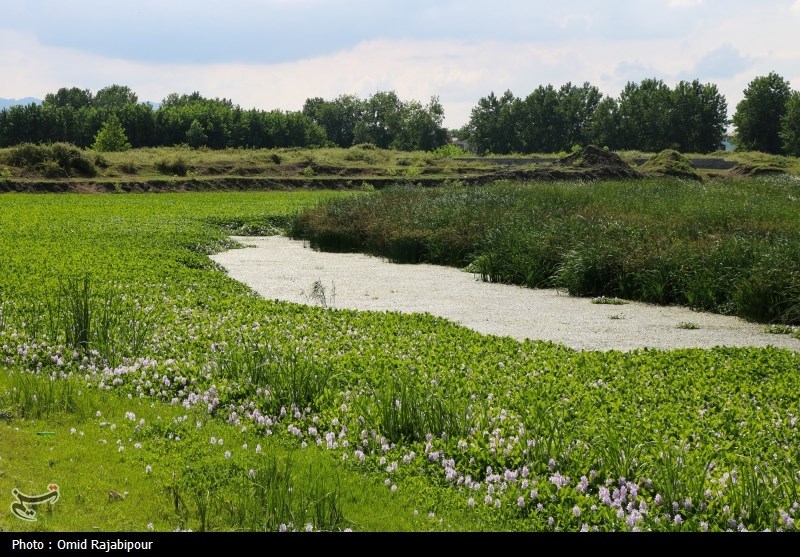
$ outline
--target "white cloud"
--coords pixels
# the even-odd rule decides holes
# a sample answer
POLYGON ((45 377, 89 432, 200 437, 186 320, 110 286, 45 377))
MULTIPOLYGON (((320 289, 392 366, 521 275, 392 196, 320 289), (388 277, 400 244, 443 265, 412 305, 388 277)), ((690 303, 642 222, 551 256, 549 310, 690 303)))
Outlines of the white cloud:
MULTIPOLYGON (((334 98, 342 94, 355 94, 363 98, 381 90, 395 90, 403 98, 426 102, 436 94, 444 106, 447 126, 456 128, 467 122, 471 110, 483 96, 508 90, 523 98, 540 85, 590 82, 607 95, 617 97, 627 81, 655 76, 671 86, 685 78, 716 83, 732 111, 751 79, 775 70, 800 87, 800 44, 796 39, 796 17, 788 11, 800 7, 800 0, 793 3, 783 2, 781 10, 749 3, 715 15, 678 34, 600 36, 596 33, 578 33, 577 28, 598 29, 608 22, 593 19, 596 14, 570 17, 565 9, 562 22, 569 28, 559 41, 548 37, 429 39, 408 37, 365 40, 343 49, 323 48, 323 54, 281 63, 161 63, 127 60, 70 48, 48 46, 33 33, 0 29, 0 98, 40 97, 67 85, 96 90, 114 83, 130 86, 142 100, 160 102, 167 94, 199 92, 207 97, 225 97, 245 108, 299 110, 308 97, 334 98)), ((579 14, 576 1, 568 12, 579 14)))
POLYGON ((668 0, 668 7, 673 8, 681 8, 698 6, 703 4, 705 0, 668 0))

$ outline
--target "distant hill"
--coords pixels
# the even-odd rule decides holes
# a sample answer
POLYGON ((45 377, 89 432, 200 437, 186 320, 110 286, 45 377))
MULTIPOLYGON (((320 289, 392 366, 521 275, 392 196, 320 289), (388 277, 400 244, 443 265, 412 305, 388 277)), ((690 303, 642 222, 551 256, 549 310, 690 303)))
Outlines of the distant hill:
POLYGON ((37 104, 41 104, 43 100, 36 98, 30 97, 26 97, 21 99, 12 99, 0 98, 0 110, 11 106, 20 105, 37 104))

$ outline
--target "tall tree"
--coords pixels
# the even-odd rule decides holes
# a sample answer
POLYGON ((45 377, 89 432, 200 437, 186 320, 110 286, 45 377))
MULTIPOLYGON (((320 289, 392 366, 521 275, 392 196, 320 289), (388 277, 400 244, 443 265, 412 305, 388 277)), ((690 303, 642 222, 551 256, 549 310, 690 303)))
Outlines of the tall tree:
POLYGON ((340 147, 351 147, 354 142, 356 126, 364 117, 365 105, 363 101, 354 95, 342 95, 332 101, 327 101, 319 97, 307 99, 302 110, 304 114, 324 129, 328 140, 340 147))
POLYGON ((636 149, 653 152, 672 146, 669 140, 669 120, 672 104, 672 98, 670 89, 662 80, 651 78, 642 80, 639 84, 628 82, 621 93, 618 104, 620 147, 630 149, 636 149))
POLYGON ((681 81, 672 92, 672 102, 669 131, 671 146, 684 153, 707 153, 720 149, 727 124, 727 103, 723 95, 719 93, 716 86, 712 84, 701 84, 697 79, 691 82, 681 81))
POLYGON ((448 139, 448 132, 442 125, 444 114, 444 110, 437 97, 433 96, 428 104, 424 106, 419 101, 409 101, 402 104, 402 124, 392 143, 391 147, 400 150, 418 150, 431 151, 445 144, 448 139))
POLYGON ((800 156, 800 92, 793 91, 786 105, 786 112, 783 116, 781 130, 781 137, 785 153, 792 156, 800 156))
POLYGON ((100 110, 116 110, 130 104, 137 104, 138 100, 137 96, 129 87, 115 84, 101 89, 94 95, 93 106, 100 110))
POLYGON ((558 90, 558 106, 561 122, 562 143, 559 150, 568 150, 575 145, 584 145, 590 142, 590 133, 597 108, 603 97, 598 88, 585 81, 580 88, 569 82, 558 90))
POLYGON ((80 89, 75 86, 70 88, 61 88, 55 93, 50 93, 46 94, 43 104, 58 108, 68 108, 78 109, 92 105, 93 97, 91 91, 87 89, 80 89))
POLYGON ((601 146, 614 150, 620 148, 621 144, 621 140, 619 135, 620 125, 619 110, 617 101, 611 97, 606 97, 599 101, 593 114, 592 120, 589 126, 588 135, 589 142, 601 146))
POLYGON ((521 124, 519 116, 521 101, 513 95, 512 91, 508 90, 499 98, 493 92, 479 100, 477 106, 473 108, 467 128, 469 132, 468 140, 476 151, 480 154, 507 154, 521 151, 520 136, 519 132, 521 124))
POLYGON ((744 97, 738 104, 732 120, 737 132, 736 140, 737 148, 744 150, 753 150, 776 154, 782 152, 782 141, 780 135, 782 119, 786 112, 787 106, 791 93, 789 82, 775 72, 771 72, 766 76, 761 76, 754 79, 744 91, 744 97))
POLYGON ((394 91, 375 92, 366 102, 363 118, 358 123, 355 130, 354 143, 371 143, 381 148, 390 148, 401 129, 403 120, 403 103, 394 91))
POLYGON ((522 126, 519 136, 521 140, 522 147, 521 151, 532 153, 549 153, 561 151, 564 146, 564 124, 559 104, 559 95, 553 86, 548 84, 547 86, 540 86, 524 99, 520 106, 520 119, 522 126))

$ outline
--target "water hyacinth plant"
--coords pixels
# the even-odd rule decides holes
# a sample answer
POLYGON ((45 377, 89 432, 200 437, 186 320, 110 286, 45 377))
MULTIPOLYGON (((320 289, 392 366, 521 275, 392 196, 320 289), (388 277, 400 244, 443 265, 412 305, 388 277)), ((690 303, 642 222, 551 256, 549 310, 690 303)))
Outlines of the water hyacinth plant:
MULTIPOLYGON (((296 530, 385 529, 388 514, 406 517, 402 529, 656 531, 793 530, 800 505, 799 359, 797 352, 772 348, 719 348, 708 350, 578 352, 556 344, 481 335, 431 315, 348 311, 263 300, 210 263, 204 254, 228 246, 224 222, 266 222, 327 197, 363 199, 366 193, 230 193, 147 196, 1 196, 0 207, 2 320, 0 330, 0 363, 4 379, 0 407, 20 429, 58 422, 66 411, 83 417, 67 435, 77 451, 135 470, 162 510, 130 528, 296 530), (400 510, 354 521, 354 502, 372 492, 361 485, 372 485, 400 510), (92 413, 99 400, 107 401, 99 417, 92 413), (35 264, 46 254, 53 266, 35 264), (91 436, 91 447, 77 444, 91 436)), ((515 205, 514 187, 467 192, 455 187, 451 195, 484 197, 496 207, 515 205)), ((551 210, 567 215, 575 198, 585 194, 576 184, 564 186, 565 196, 546 198, 551 210)), ((124 502, 146 501, 135 489, 109 485, 128 498, 107 505, 124 518, 124 502)), ((469 206, 446 197, 460 220, 471 222, 469 206)), ((473 249, 453 242, 446 250, 454 260, 473 249)), ((657 182, 646 195, 670 195, 667 182, 657 182)), ((552 233, 553 245, 565 246, 573 238, 552 233)), ((64 471, 70 459, 53 458, 53 470, 64 471)), ((767 181, 754 190, 767 198, 774 187, 767 181)), ((637 238, 628 229, 611 233, 607 238, 637 238)), ((46 526, 56 530, 62 517, 55 513, 46 526)), ((3 421, 0 435, 16 435, 3 421)), ((0 475, 0 490, 13 488, 0 475)), ((580 231, 583 220, 567 218, 580 231)), ((632 195, 624 183, 618 196, 632 195)))

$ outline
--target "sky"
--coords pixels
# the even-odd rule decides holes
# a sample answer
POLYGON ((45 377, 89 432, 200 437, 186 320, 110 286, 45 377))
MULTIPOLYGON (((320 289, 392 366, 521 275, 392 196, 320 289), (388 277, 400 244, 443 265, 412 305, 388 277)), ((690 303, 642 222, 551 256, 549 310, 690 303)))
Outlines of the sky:
POLYGON ((654 77, 673 87, 683 79, 715 84, 726 98, 730 117, 752 79, 775 71, 800 91, 800 0, 496 0, 492 2, 471 0, 224 0, 0 0, 0 98, 43 97, 65 86, 95 91, 113 84, 129 86, 142 101, 159 102, 170 93, 188 94, 196 91, 206 97, 225 98, 246 109, 299 111, 307 98, 320 97, 330 100, 347 93, 364 99, 379 91, 395 91, 402 100, 416 100, 425 104, 436 95, 445 109, 445 126, 454 129, 466 124, 479 98, 509 90, 522 99, 539 86, 592 83, 606 96, 618 97, 626 83, 654 77))

